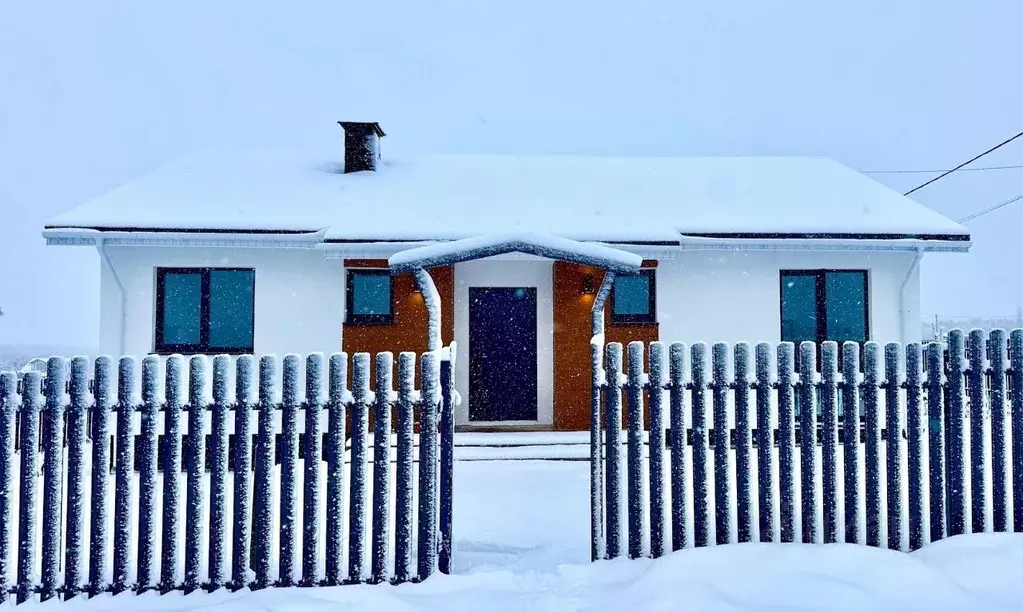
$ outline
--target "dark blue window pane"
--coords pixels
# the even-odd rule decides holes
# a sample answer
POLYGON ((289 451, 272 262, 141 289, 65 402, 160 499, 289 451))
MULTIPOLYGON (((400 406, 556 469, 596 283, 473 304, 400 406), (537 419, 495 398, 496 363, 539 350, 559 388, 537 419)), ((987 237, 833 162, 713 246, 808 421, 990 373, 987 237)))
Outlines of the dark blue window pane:
POLYGON ((163 343, 173 345, 199 344, 200 340, 202 288, 202 275, 197 273, 169 273, 163 276, 163 290, 164 304, 162 319, 163 343))
POLYGON ((826 339, 839 342, 850 341, 863 342, 867 340, 866 296, 865 286, 867 276, 862 272, 829 272, 826 276, 825 288, 826 302, 826 339))
POLYGON ((650 277, 644 274, 639 275, 617 276, 614 281, 614 313, 621 315, 650 315, 650 277))
POLYGON ((357 273, 352 276, 353 288, 353 302, 350 306, 352 313, 356 315, 388 315, 391 311, 391 283, 390 276, 386 274, 361 274, 357 273))
POLYGON ((210 275, 210 307, 209 347, 217 349, 251 349, 253 343, 254 274, 252 270, 235 271, 231 270, 211 270, 210 275))
POLYGON ((781 287, 782 313, 782 341, 799 342, 808 340, 817 341, 817 276, 806 274, 783 274, 781 287))

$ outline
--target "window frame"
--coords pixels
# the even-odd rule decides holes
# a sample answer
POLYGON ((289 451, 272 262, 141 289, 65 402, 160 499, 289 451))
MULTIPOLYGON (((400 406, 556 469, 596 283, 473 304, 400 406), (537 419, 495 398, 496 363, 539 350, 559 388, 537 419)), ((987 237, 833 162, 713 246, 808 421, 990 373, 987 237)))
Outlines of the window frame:
POLYGON ((156 297, 154 331, 154 353, 162 355, 181 354, 218 354, 239 355, 252 354, 255 346, 228 348, 209 346, 210 325, 211 273, 215 271, 220 272, 250 272, 253 276, 252 311, 251 330, 254 345, 256 309, 255 296, 255 269, 242 267, 156 267, 156 297), (163 322, 166 305, 165 277, 172 274, 195 274, 201 277, 200 294, 200 343, 165 343, 163 322))
MULTIPOLYGON (((783 332, 784 318, 784 285, 786 276, 813 276, 816 280, 815 294, 817 326, 815 342, 819 347, 827 338, 827 300, 826 282, 828 273, 857 273, 863 276, 864 343, 871 340, 870 274, 868 269, 851 269, 829 268, 827 269, 783 269, 779 271, 779 338, 784 342, 783 332)), ((839 354, 843 353, 840 348, 839 354)))
MULTIPOLYGON (((648 277, 649 281, 648 306, 648 314, 620 314, 615 311, 616 302, 617 282, 612 286, 612 294, 610 297, 610 319, 612 324, 623 325, 651 325, 657 323, 656 295, 656 268, 641 268, 637 275, 643 275, 648 277)), ((617 275, 616 280, 622 277, 628 275, 617 275)))
POLYGON ((394 278, 388 269, 378 268, 371 268, 351 267, 346 269, 346 279, 345 325, 364 326, 385 326, 394 324, 395 301, 394 278), (385 314, 362 314, 353 312, 355 296, 354 276, 358 274, 389 277, 389 312, 385 314))

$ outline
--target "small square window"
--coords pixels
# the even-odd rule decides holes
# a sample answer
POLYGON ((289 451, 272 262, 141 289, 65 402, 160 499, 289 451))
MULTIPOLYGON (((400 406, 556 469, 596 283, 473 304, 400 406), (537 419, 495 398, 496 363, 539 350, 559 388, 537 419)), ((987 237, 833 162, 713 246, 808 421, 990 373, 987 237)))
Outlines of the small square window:
POLYGON ((349 269, 347 273, 346 304, 346 324, 393 324, 393 295, 392 278, 388 270, 349 269))
POLYGON ((611 319, 612 323, 652 323, 656 321, 655 294, 655 269, 645 269, 634 275, 617 275, 614 280, 612 299, 611 319))

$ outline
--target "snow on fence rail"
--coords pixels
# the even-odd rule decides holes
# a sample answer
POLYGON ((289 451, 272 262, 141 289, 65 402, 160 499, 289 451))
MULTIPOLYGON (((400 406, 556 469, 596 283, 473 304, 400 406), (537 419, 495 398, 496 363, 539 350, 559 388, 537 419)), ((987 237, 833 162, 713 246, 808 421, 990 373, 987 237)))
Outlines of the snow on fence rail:
POLYGON ((392 387, 393 355, 387 352, 376 354, 374 391, 370 390, 370 354, 354 354, 350 388, 346 353, 330 355, 325 386, 323 354, 309 355, 305 362, 305 394, 300 393, 300 356, 285 356, 280 380, 276 356, 264 356, 258 362, 258 395, 253 393, 255 358, 218 356, 212 360, 212 392, 208 398, 209 359, 192 356, 186 373, 183 356, 146 356, 141 365, 141 402, 135 397, 137 360, 121 357, 116 374, 110 357, 100 357, 91 365, 85 357, 50 359, 45 377, 38 372, 0 374, 0 602, 14 594, 19 604, 38 592, 41 600, 85 594, 230 588, 416 581, 451 569, 453 408, 451 348, 421 356, 421 390, 415 390, 416 354, 399 354, 396 393, 392 387), (391 410, 396 412, 396 468, 391 469, 391 410), (369 413, 374 415, 373 458, 369 458, 369 413), (418 468, 414 457, 416 413, 419 421, 418 468), (229 373, 234 368, 235 394, 229 394, 229 373), (345 462, 346 439, 350 438, 351 462, 345 462))
POLYGON ((1014 330, 1007 339, 1003 330, 949 333, 948 344, 910 345, 847 342, 840 348, 833 342, 800 344, 798 358, 793 343, 748 345, 714 344, 708 363, 707 345, 650 343, 645 371, 643 342, 629 343, 623 372, 623 345, 611 342, 596 353, 594 382, 603 412, 606 455, 592 465, 591 481, 605 488, 590 492, 594 505, 591 545, 596 558, 657 556, 686 547, 749 541, 853 542, 905 551, 948 536, 981 531, 1023 531, 1023 330, 1014 330), (621 468, 623 413, 627 420, 626 475, 621 468), (649 417, 649 445, 644 438, 644 420, 649 417))

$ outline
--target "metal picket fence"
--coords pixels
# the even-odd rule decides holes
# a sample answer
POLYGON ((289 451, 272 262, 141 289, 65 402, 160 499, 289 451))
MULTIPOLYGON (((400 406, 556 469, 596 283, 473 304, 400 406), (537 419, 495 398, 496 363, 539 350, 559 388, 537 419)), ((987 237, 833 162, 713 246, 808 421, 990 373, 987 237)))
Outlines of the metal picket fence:
POLYGON ((643 342, 629 343, 623 372, 623 346, 614 342, 595 350, 594 395, 604 423, 596 461, 591 461, 592 545, 593 558, 657 556, 687 547, 738 542, 852 542, 907 551, 942 538, 970 532, 1023 531, 1023 330, 984 332, 951 331, 947 344, 912 344, 844 343, 801 343, 797 357, 794 344, 712 345, 708 370, 707 345, 649 343, 645 364, 643 342), (623 419, 627 419, 626 440, 622 441, 623 419))
POLYGON ((309 355, 305 362, 305 393, 301 394, 301 357, 287 354, 278 380, 278 358, 266 355, 258 361, 258 394, 254 394, 254 357, 218 355, 211 360, 204 356, 185 358, 149 356, 142 361, 140 392, 136 387, 137 359, 121 357, 116 374, 112 358, 100 357, 91 365, 85 357, 49 359, 47 373, 0 374, 0 602, 13 594, 19 604, 38 593, 41 600, 130 591, 182 591, 416 581, 450 569, 452 551, 453 405, 459 400, 452 390, 453 346, 423 354, 419 363, 421 389, 415 390, 416 354, 403 352, 397 358, 397 390, 392 389, 393 353, 375 355, 375 386, 370 390, 371 355, 355 353, 349 382, 347 353, 309 355), (228 393, 232 369, 236 392, 228 393), (371 458, 369 419, 373 415, 371 458))

